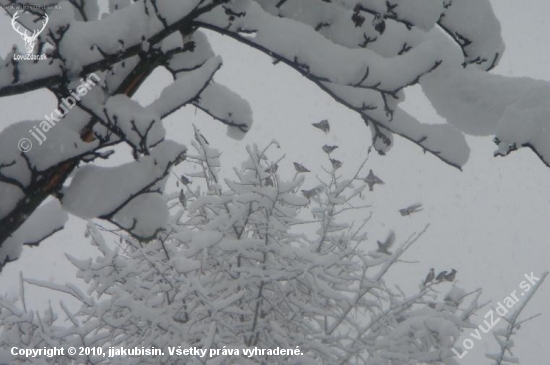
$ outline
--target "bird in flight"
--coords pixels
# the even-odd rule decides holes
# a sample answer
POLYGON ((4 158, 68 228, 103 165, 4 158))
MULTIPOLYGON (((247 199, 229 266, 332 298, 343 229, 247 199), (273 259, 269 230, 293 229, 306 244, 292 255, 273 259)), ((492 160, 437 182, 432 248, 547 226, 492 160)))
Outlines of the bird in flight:
POLYGON ((330 126, 327 119, 326 119, 316 123, 312 123, 313 126, 317 128, 322 130, 323 132, 328 133, 330 130, 330 126))
POLYGON ((325 153, 329 154, 335 150, 335 149, 339 147, 335 145, 330 146, 332 145, 324 145, 322 148, 322 149, 325 153))
POLYGON ((303 173, 310 172, 306 167, 299 163, 295 162, 294 161, 294 166, 296 171, 299 173, 303 173))
POLYGON ((403 216, 409 216, 413 213, 419 212, 419 211, 423 210, 422 208, 422 204, 420 203, 416 203, 404 208, 399 210, 400 214, 403 216))
POLYGON ((389 255, 391 255, 391 253, 388 249, 392 246, 395 240, 395 234, 392 229, 388 235, 388 236, 384 242, 377 241, 377 243, 378 247, 377 252, 383 253, 389 255))
POLYGON ((373 191, 374 185, 379 184, 383 185, 384 183, 384 181, 383 181, 373 173, 372 168, 369 172, 369 173, 365 179, 363 180, 368 184, 369 188, 369 191, 373 191))

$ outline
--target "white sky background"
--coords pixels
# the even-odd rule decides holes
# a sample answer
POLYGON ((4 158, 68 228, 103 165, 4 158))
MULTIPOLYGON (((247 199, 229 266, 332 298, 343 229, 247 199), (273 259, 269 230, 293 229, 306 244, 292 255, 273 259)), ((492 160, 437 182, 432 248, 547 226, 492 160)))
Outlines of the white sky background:
MULTIPOLYGON (((375 187, 375 193, 367 196, 375 208, 369 231, 372 247, 376 239, 383 239, 389 229, 394 229, 400 242, 429 223, 429 231, 403 258, 418 263, 399 265, 390 278, 411 294, 432 266, 439 270, 457 269, 457 283, 467 290, 483 287, 483 299, 495 305, 517 288, 525 273, 540 274, 549 269, 550 249, 550 170, 529 150, 521 150, 505 158, 492 158, 495 147, 490 138, 469 138, 472 149, 471 157, 463 172, 449 166, 410 143, 396 136, 395 146, 386 157, 371 154, 369 166, 387 185, 375 187), (422 202, 425 210, 409 218, 400 216, 397 210, 415 202, 422 202)), ((229 139, 224 126, 190 109, 180 112, 165 122, 170 138, 187 144, 191 136, 191 123, 195 123, 213 146, 224 151, 222 162, 228 166, 242 162, 246 144, 256 143, 262 146, 275 138, 287 157, 279 170, 293 172, 292 161, 300 162, 314 172, 325 160, 320 148, 324 143, 340 145, 333 156, 344 162, 344 173, 359 165, 370 144, 370 133, 356 114, 341 106, 296 73, 282 65, 272 66, 270 58, 221 37, 214 37, 213 48, 224 57, 224 65, 215 78, 236 91, 252 105, 255 121, 252 130, 242 142, 229 139), (322 119, 329 119, 332 131, 327 135, 309 125, 322 119)), ((500 65, 492 72, 512 76, 527 76, 550 81, 550 26, 547 22, 550 6, 543 0, 494 0, 493 5, 501 23, 507 48, 500 65)), ((67 229, 33 249, 25 249, 20 260, 7 266, 0 275, 0 290, 16 294, 19 270, 29 277, 54 280, 61 284, 72 278, 75 271, 66 261, 64 252, 80 257, 95 255, 83 233, 84 223, 72 218, 67 229)), ((550 282, 546 282, 526 309, 524 317, 542 312, 543 316, 523 325, 515 340, 514 354, 525 364, 536 365, 548 364, 550 348, 546 343, 550 337, 550 282)), ((55 100, 47 91, 0 99, 0 129, 22 119, 40 119, 56 107, 55 100)), ((416 89, 407 94, 406 109, 422 121, 437 123, 441 121, 416 89)), ((499 349, 491 334, 483 334, 483 341, 474 341, 475 347, 460 363, 465 364, 490 364, 481 354, 499 349)), ((9 18, 2 14, 0 18, 0 54, 4 57, 15 42, 21 49, 23 42, 11 27, 9 18)), ((135 97, 145 103, 156 97, 168 80, 165 73, 157 72, 135 97)), ((57 294, 42 290, 29 290, 27 305, 42 308, 60 298, 57 294)), ((487 309, 482 309, 476 319, 480 324, 487 309)))

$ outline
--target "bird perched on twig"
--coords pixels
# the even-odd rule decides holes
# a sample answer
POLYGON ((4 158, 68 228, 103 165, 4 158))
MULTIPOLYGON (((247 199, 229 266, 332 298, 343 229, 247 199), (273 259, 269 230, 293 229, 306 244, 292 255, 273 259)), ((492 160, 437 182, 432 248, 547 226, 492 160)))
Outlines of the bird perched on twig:
POLYGON ((453 281, 456 275, 457 271, 454 269, 452 269, 452 271, 446 275, 445 276, 445 280, 451 282, 453 281))
POLYGON ((388 236, 384 242, 377 241, 378 247, 377 252, 383 253, 388 255, 392 255, 391 254, 388 249, 392 246, 395 240, 395 234, 392 229, 388 235, 388 236))
POLYGON ((432 282, 434 280, 435 276, 434 268, 430 268, 430 270, 423 284, 426 286, 426 284, 432 282))
POLYGON ((443 271, 441 272, 436 276, 435 280, 438 282, 443 281, 447 273, 447 271, 443 271))

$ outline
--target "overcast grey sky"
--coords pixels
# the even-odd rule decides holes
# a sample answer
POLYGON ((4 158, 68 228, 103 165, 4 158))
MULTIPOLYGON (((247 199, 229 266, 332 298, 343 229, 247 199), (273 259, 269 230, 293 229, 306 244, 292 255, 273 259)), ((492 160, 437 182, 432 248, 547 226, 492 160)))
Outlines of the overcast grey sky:
MULTIPOLYGON (((385 235, 390 228, 396 231, 398 240, 430 224, 428 232, 404 258, 419 263, 401 265, 392 278, 411 293, 430 267, 440 270, 456 268, 458 285, 468 290, 483 287, 483 298, 495 304, 518 288, 524 273, 540 274, 549 269, 550 247, 550 170, 530 151, 522 150, 505 158, 493 158, 494 145, 490 138, 469 138, 472 149, 470 160, 462 172, 448 166, 405 140, 395 137, 395 147, 386 157, 372 155, 369 166, 387 183, 369 197, 374 207, 374 215, 369 233, 372 241, 385 235), (423 202, 425 210, 409 218, 400 216, 397 210, 415 202, 423 202)), ((273 66, 269 58, 218 36, 213 38, 213 46, 224 58, 224 65, 215 78, 239 93, 250 102, 254 112, 255 123, 252 130, 243 141, 233 141, 226 136, 224 127, 189 108, 171 117, 166 123, 171 138, 187 143, 191 136, 191 122, 201 128, 209 142, 225 152, 223 158, 226 163, 240 162, 247 143, 267 144, 272 138, 278 140, 286 154, 289 173, 294 160, 312 169, 320 163, 320 147, 326 143, 340 145, 336 157, 343 161, 346 172, 360 164, 370 144, 370 134, 358 116, 337 104, 296 73, 282 66, 273 66), (327 136, 311 127, 310 123, 329 118, 332 132, 327 136)), ((507 47, 501 63, 493 72, 509 76, 524 76, 550 80, 549 60, 550 28, 547 17, 550 6, 543 0, 526 1, 499 0, 493 2, 507 47)), ((54 280, 62 284, 75 272, 66 261, 64 252, 80 257, 95 254, 83 236, 83 223, 73 218, 65 231, 59 233, 35 249, 25 249, 22 259, 6 267, 0 277, 0 288, 14 292, 19 271, 30 277, 54 280)), ((547 364, 550 352, 545 340, 550 339, 550 284, 546 283, 528 306, 525 317, 542 311, 543 316, 524 325, 515 339, 517 345, 514 353, 525 365, 547 364)), ((55 99, 45 91, 38 91, 24 95, 0 99, 0 129, 21 119, 38 119, 55 108, 55 99)), ((407 93, 406 109, 422 121, 437 123, 439 119, 416 88, 407 93)), ((23 47, 22 41, 11 28, 10 19, 2 14, 0 18, 0 55, 5 56, 14 42, 23 47)), ((497 350, 496 342, 487 334, 482 342, 476 342, 473 351, 462 360, 463 364, 489 364, 489 360, 481 360, 480 353, 497 350)), ((136 97, 144 103, 155 98, 168 80, 166 74, 158 72, 136 97)), ((57 300, 58 296, 46 291, 34 290, 29 293, 32 306, 45 308, 48 299, 57 300)), ((478 321, 487 312, 482 309, 478 321)))

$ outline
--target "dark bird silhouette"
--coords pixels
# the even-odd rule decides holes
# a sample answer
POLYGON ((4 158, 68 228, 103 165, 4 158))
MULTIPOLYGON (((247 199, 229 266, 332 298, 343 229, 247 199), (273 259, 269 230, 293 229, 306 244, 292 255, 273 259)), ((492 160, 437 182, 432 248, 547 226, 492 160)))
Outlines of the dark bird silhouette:
POLYGON ((294 162, 294 166, 296 171, 299 173, 303 173, 310 172, 310 170, 309 170, 304 166, 303 165, 296 162, 294 162))
POLYGON ((383 253, 389 255, 391 255, 391 253, 388 249, 392 246, 395 240, 395 233, 391 230, 388 236, 384 242, 377 241, 377 243, 378 247, 377 252, 383 253))
POLYGON ((335 150, 335 149, 339 147, 335 145, 332 146, 328 145, 324 145, 322 148, 325 153, 329 154, 335 150))
POLYGON ((316 123, 312 123, 313 126, 317 128, 322 130, 323 132, 328 133, 330 130, 330 126, 327 119, 326 119, 316 123))
POLYGON ((434 268, 430 268, 430 270, 424 282, 424 286, 428 283, 432 282, 434 280, 435 276, 434 268))
POLYGON ((454 269, 452 269, 452 271, 446 275, 445 276, 445 280, 451 282, 453 281, 456 275, 457 271, 454 269))
POLYGON ((335 170, 340 168, 341 166, 342 168, 342 162, 338 160, 334 159, 330 159, 332 165, 335 170))
POLYGON ((369 188, 369 191, 373 191, 374 185, 379 184, 383 185, 384 183, 382 180, 373 173, 372 168, 369 172, 369 173, 365 179, 363 180, 368 184, 369 188))
POLYGON ((265 186, 274 186, 273 179, 272 181, 271 177, 268 176, 265 180, 265 186))
POLYGON ((436 276, 435 280, 439 282, 443 280, 444 280, 445 277, 447 273, 447 271, 443 271, 441 272, 436 276))
POLYGON ((422 210, 422 204, 420 203, 416 203, 404 208, 399 210, 399 211, 402 216, 409 216, 413 213, 414 213, 418 212, 422 210))

